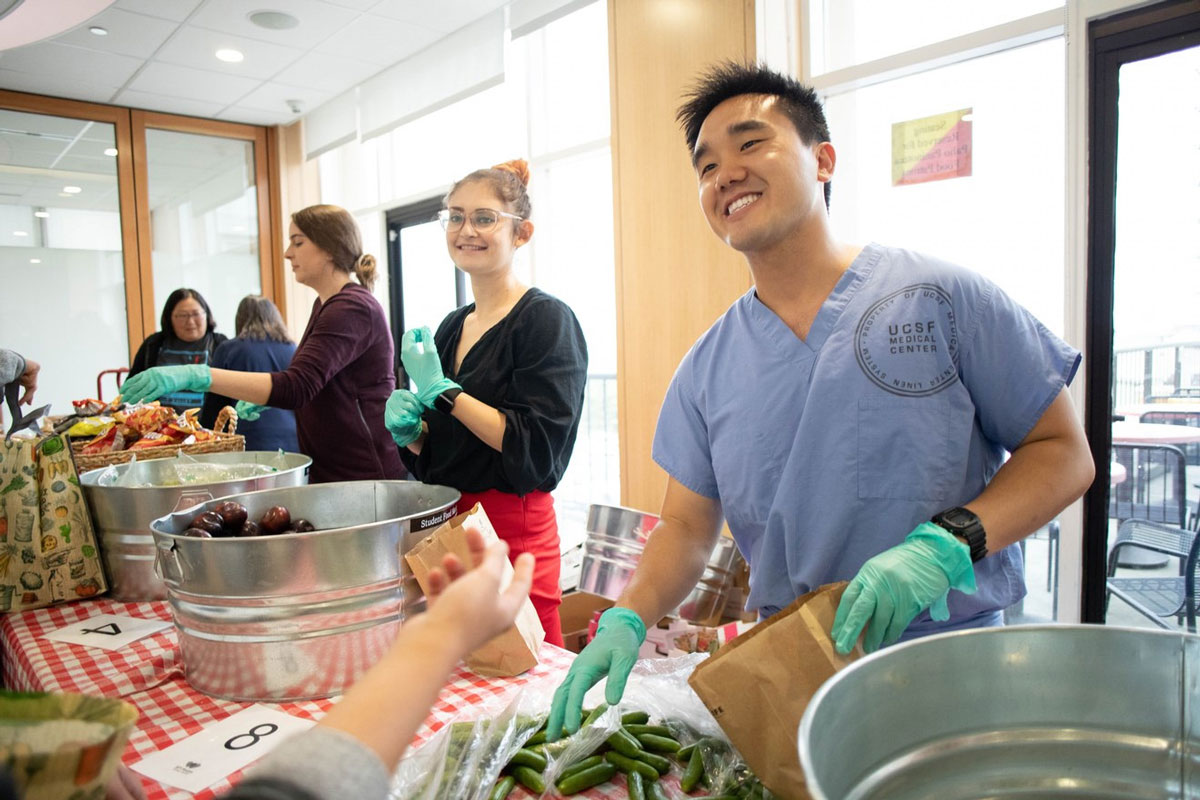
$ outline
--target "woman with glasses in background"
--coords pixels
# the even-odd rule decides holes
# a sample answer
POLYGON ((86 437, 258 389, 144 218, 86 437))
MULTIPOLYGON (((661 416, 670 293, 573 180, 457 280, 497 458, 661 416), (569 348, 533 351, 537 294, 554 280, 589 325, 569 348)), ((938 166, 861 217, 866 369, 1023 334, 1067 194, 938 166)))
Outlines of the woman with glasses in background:
POLYGON ((307 326, 287 369, 270 372, 254 372, 216 368, 201 364, 153 369, 126 381, 121 390, 127 402, 151 400, 182 389, 213 392, 238 400, 238 415, 252 420, 267 406, 295 410, 299 450, 313 459, 309 482, 405 478, 406 472, 384 424, 385 405, 396 384, 392 337, 381 305, 371 292, 378 271, 374 256, 363 252, 361 234, 353 217, 344 209, 331 205, 313 205, 292 214, 285 258, 290 262, 296 280, 317 292, 307 326))
POLYGON ((409 471, 424 482, 451 486, 463 492, 460 512, 480 502, 500 537, 508 543, 510 559, 528 551, 536 557, 531 597, 546 633, 546 641, 563 644, 558 608, 561 602, 559 538, 551 494, 564 474, 576 439, 586 385, 587 353, 583 332, 571 309, 558 299, 520 282, 513 270, 514 253, 533 237, 526 162, 518 160, 470 173, 453 186, 439 215, 452 262, 469 277, 475 302, 449 313, 432 336, 427 327, 406 332, 402 340, 401 359, 416 392, 397 390, 389 400, 385 419, 409 471))
MULTIPOLYGON (((191 288, 179 288, 172 292, 165 302, 160 321, 160 330, 147 337, 137 351, 126 379, 153 367, 184 364, 193 365, 210 363, 217 346, 226 341, 227 337, 215 331, 217 326, 207 303, 200 293, 191 288)), ((201 406, 204 394, 197 391, 182 390, 162 395, 159 399, 163 405, 170 406, 180 411, 201 406)))

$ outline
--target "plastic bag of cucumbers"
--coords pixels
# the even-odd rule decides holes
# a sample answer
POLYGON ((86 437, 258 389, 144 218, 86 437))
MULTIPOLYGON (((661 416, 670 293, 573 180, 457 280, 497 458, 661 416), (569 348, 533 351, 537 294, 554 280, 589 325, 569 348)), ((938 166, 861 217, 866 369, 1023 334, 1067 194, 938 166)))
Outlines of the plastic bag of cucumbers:
POLYGON ((687 683, 691 671, 707 655, 689 655, 678 658, 643 660, 634 669, 619 707, 608 708, 603 701, 603 682, 589 693, 585 701, 585 721, 577 734, 546 744, 544 724, 557 682, 529 685, 510 703, 476 706, 466 712, 475 718, 456 720, 402 762, 393 785, 392 798, 491 800, 523 800, 530 797, 632 798, 636 800, 662 800, 666 798, 774 798, 751 773, 687 683))

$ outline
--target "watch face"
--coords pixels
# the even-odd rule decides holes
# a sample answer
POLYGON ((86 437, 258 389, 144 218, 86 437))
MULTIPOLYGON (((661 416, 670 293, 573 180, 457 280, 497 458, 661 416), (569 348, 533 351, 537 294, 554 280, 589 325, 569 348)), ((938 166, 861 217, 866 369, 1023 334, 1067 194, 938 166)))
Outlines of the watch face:
POLYGON ((971 512, 962 508, 955 508, 947 511, 942 514, 942 518, 947 522, 954 526, 963 528, 971 526, 975 522, 976 516, 971 512))

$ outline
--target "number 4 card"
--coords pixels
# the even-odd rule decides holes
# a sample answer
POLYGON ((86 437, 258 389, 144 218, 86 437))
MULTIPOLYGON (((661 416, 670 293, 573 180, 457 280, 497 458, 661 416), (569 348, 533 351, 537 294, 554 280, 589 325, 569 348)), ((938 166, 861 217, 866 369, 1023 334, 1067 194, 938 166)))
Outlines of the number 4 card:
POLYGON ((299 718, 256 704, 244 709, 165 749, 151 755, 132 766, 134 770, 156 781, 195 793, 242 769, 264 755, 289 736, 312 727, 316 722, 299 718))
POLYGON ((110 650, 118 650, 137 640, 171 627, 172 623, 164 620, 139 618, 106 614, 93 616, 58 629, 43 636, 48 639, 110 650))

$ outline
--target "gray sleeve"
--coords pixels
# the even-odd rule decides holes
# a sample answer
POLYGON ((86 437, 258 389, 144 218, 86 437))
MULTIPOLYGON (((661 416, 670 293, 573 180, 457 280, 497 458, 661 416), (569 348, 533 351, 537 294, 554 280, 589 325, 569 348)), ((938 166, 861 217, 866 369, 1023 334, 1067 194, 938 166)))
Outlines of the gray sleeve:
POLYGON ((318 726, 285 740, 247 773, 247 777, 281 779, 303 787, 316 797, 326 800, 343 800, 347 798, 385 798, 388 793, 390 776, 378 756, 351 735, 332 728, 318 726))
POLYGON ((15 381, 24 373, 26 366, 25 359, 14 351, 0 348, 0 385, 6 385, 15 381))

